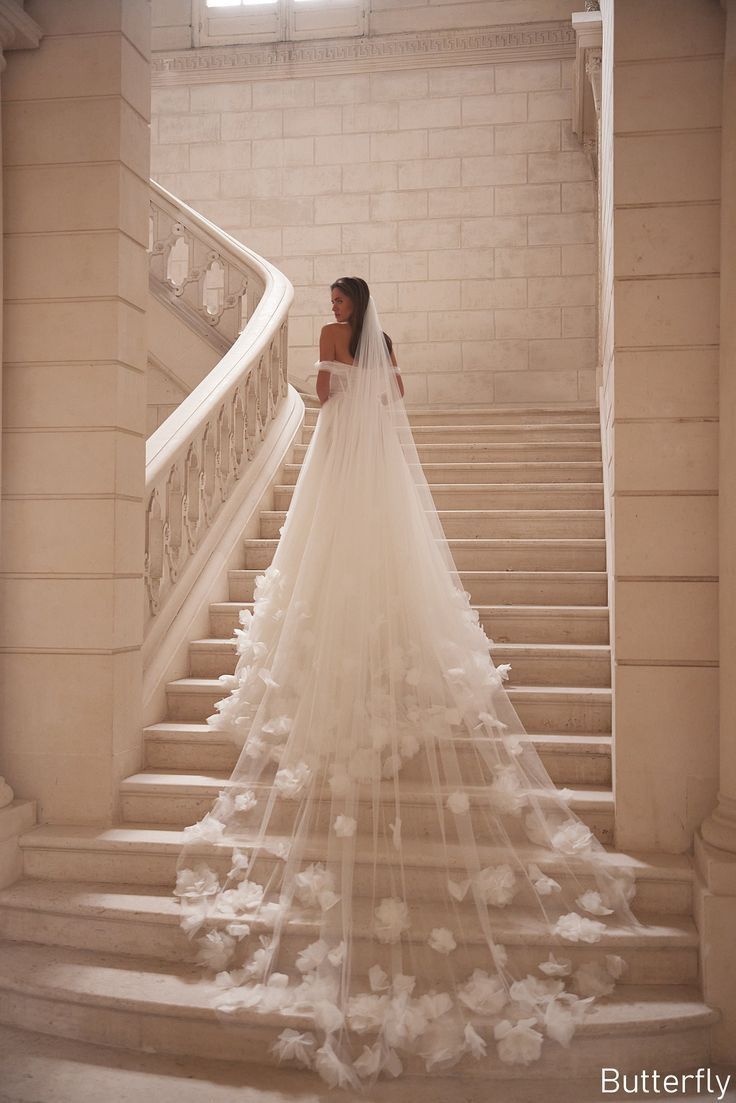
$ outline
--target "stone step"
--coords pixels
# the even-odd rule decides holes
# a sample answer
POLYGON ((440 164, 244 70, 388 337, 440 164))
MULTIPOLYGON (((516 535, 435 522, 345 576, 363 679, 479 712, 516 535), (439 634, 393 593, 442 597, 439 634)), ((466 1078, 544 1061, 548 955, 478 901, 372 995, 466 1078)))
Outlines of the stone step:
MULTIPOLYGON (((609 686, 611 682, 610 648, 605 645, 506 644, 493 646, 490 653, 495 666, 511 662, 511 682, 516 685, 572 685, 609 686)), ((234 674, 237 658, 235 637, 229 639, 209 638, 194 640, 189 646, 191 677, 218 677, 224 673, 234 674)))
MULTIPOLYGON (((572 463, 601 464, 601 442, 589 441, 582 442, 566 441, 529 442, 522 441, 504 443, 480 442, 417 443, 418 458, 422 464, 433 462, 437 463, 480 462, 506 463, 565 464, 572 463)), ((301 464, 306 454, 307 444, 296 443, 293 448, 292 458, 295 463, 301 464)))
MULTIPOLYGON (((509 571, 460 571, 460 579, 472 603, 489 604, 603 605, 607 602, 607 577, 604 571, 509 571)), ((247 569, 236 569, 228 571, 230 601, 253 601, 255 579, 263 572, 247 569)))
MULTIPOLYGON (((600 509, 575 510, 571 509, 511 509, 439 510, 439 519, 447 539, 470 539, 478 537, 499 539, 566 538, 600 539, 604 537, 604 511, 600 509)), ((286 519, 286 510, 260 510, 260 538, 277 538, 286 519)))
MULTIPOLYGON (((120 784, 122 820, 129 823, 167 824, 185 826, 199 821, 208 812, 219 793, 229 787, 227 772, 197 774, 149 770, 126 777, 120 784)), ((401 807, 402 830, 407 837, 439 845, 442 841, 442 829, 432 791, 424 782, 412 784, 404 781, 402 772, 401 807)), ((601 842, 611 843, 613 837, 613 797, 610 789, 602 786, 575 786, 568 806, 595 834, 601 842)), ((378 805, 381 821, 387 825, 396 816, 396 793, 393 781, 384 781, 359 799, 355 814, 358 835, 371 834, 375 825, 374 803, 378 805)), ((269 830, 279 834, 291 834, 301 807, 300 801, 276 800, 270 813, 269 830)), ((471 815, 476 838, 481 839, 487 831, 488 803, 485 787, 479 786, 464 786, 470 799, 471 815)), ((328 837, 334 815, 334 807, 328 793, 327 799, 314 801, 313 830, 328 837)), ((270 789, 270 780, 251 786, 263 808, 270 789)), ((447 813, 446 823, 451 831, 452 813, 447 813)), ((553 804, 541 795, 536 797, 542 803, 553 804)), ((517 832, 520 839, 526 838, 520 825, 517 832)), ((447 787, 446 796, 453 790, 447 787)))
MULTIPOLYGON (((232 772, 240 751, 227 736, 206 724, 182 721, 164 721, 144 728, 146 767, 158 769, 192 771, 208 770, 232 772)), ((611 736, 606 734, 574 734, 569 736, 551 733, 542 735, 530 735, 529 739, 554 782, 560 785, 580 784, 585 785, 611 786, 611 736)), ((412 777, 412 759, 404 767, 405 776, 412 777)), ((457 754, 463 759, 464 748, 460 747, 457 754)))
MULTIPOLYGON (((21 1028, 59 1034, 67 1038, 106 1044, 113 1038, 120 1049, 242 1062, 275 1063, 268 1048, 284 1023, 257 1012, 234 1019, 225 1030, 213 1007, 217 987, 202 980, 199 970, 187 964, 161 963, 152 971, 151 960, 82 949, 38 946, 30 943, 0 944, 0 1020, 21 1028)), ((695 986, 621 984, 579 1027, 572 1047, 546 1044, 541 1058, 528 1066, 509 1066, 498 1059, 496 1047, 490 1044, 485 1059, 464 1058, 453 1070, 453 1075, 484 1082, 492 1078, 533 1077, 541 1082, 595 1071, 614 1062, 619 1069, 630 1072, 659 1065, 675 1072, 708 1061, 710 1029, 720 1016, 705 1004, 695 986)), ((407 1075, 421 1075, 425 1066, 411 1058, 404 1063, 407 1075)), ((289 1025, 300 1030, 310 1029, 311 1019, 294 1016, 289 1025)), ((488 1034, 491 1024, 478 1018, 476 1028, 488 1034)))
MULTIPOLYGON (((491 443, 518 442, 527 441, 531 443, 564 442, 600 442, 600 426, 597 422, 534 424, 515 423, 502 425, 444 424, 423 425, 412 427, 412 435, 416 446, 432 443, 463 443, 468 442, 491 443)), ((302 443, 308 443, 315 430, 314 426, 305 425, 302 429, 302 443)))
MULTIPOLYGON (((495 570, 606 571, 605 540, 543 539, 524 540, 480 538, 476 539, 452 539, 448 543, 457 570, 495 570)), ((271 564, 279 541, 275 539, 246 538, 243 542, 245 559, 243 565, 245 569, 263 570, 271 564)))
MULTIPOLYGON (((609 614, 607 606, 475 605, 486 634, 498 643, 541 643, 606 644, 609 639, 609 614)), ((219 602, 210 604, 210 630, 212 635, 220 638, 232 636, 239 623, 239 612, 244 609, 253 610, 253 602, 219 602)))
MULTIPOLYGON (((177 963, 194 962, 197 948, 179 928, 179 904, 167 888, 23 880, 0 892, 0 940, 89 950, 177 963)), ((603 952, 622 954, 628 966, 620 979, 621 985, 689 984, 697 982, 697 931, 691 918, 679 915, 648 915, 646 930, 636 933, 611 924, 595 946, 571 943, 548 933, 547 926, 536 909, 510 905, 493 914, 493 938, 507 948, 510 968, 522 976, 537 969, 550 951, 571 961, 573 968, 600 959, 603 952)), ((392 948, 376 945, 372 938, 372 900, 355 896, 352 918, 352 968, 358 975, 356 990, 362 990, 369 969, 374 963, 390 969, 392 948)), ((453 966, 464 974, 488 965, 488 950, 472 903, 463 902, 456 907, 463 936, 453 954, 453 966)), ((319 921, 302 918, 285 924, 280 941, 284 955, 278 971, 288 972, 288 962, 319 937, 319 921)), ((420 901, 410 911, 412 926, 404 937, 405 944, 417 944, 420 951, 433 929, 433 916, 420 901)), ((442 986, 445 963, 434 954, 436 974, 431 973, 433 955, 424 953, 422 979, 423 985, 442 986)), ((253 919, 250 930, 255 934, 268 932, 263 923, 253 919)), ((226 926, 226 917, 212 926, 226 926)), ((298 979, 298 972, 292 971, 292 980, 298 979)))
MULTIPOLYGON (((602 479, 602 464, 598 462, 486 462, 482 461, 436 462, 421 461, 421 467, 429 484, 460 484, 464 483, 487 484, 559 484, 563 486, 569 483, 575 484, 598 485, 602 479)), ((295 485, 302 467, 302 463, 287 463, 283 467, 278 481, 285 485, 295 485)))
MULTIPOLYGON (((611 689, 606 687, 565 687, 535 686, 517 687, 511 686, 507 690, 510 701, 516 710, 526 731, 569 733, 574 732, 611 733, 611 689)), ((168 705, 167 718, 171 720, 189 720, 202 722, 215 713, 214 703, 229 695, 216 679, 183 678, 169 682, 166 687, 168 705)))
MULTIPOLYGON (((568 424, 580 422, 590 423, 599 421, 599 411, 597 406, 567 406, 547 407, 543 406, 483 407, 440 407, 422 410, 411 408, 407 408, 407 417, 411 426, 439 424, 496 425, 512 423, 533 424, 555 424, 561 422, 568 424)), ((307 424, 315 424, 321 407, 317 406, 306 411, 305 420, 307 424)))
MULTIPOLYGON (((20 840, 26 878, 66 882, 80 881, 174 887, 176 866, 183 842, 182 829, 173 826, 117 824, 109 827, 42 825, 24 834, 20 840)), ((633 907, 637 913, 662 912, 691 915, 693 874, 691 856, 656 852, 622 853, 605 846, 601 859, 611 872, 632 874, 637 884, 633 907)), ((402 845, 402 858, 411 895, 428 900, 436 893, 437 869, 465 869, 461 848, 450 842, 440 850, 408 838, 402 845)), ((569 886, 575 862, 524 840, 514 848, 523 864, 536 863, 542 871, 569 886)), ((358 848, 356 855, 356 883, 364 893, 376 877, 380 892, 389 877, 380 867, 376 868, 372 845, 367 852, 358 848)), ((231 866, 231 847, 223 843, 206 845, 201 853, 222 880, 231 866)), ((509 859, 503 850, 481 843, 478 848, 482 868, 509 859)), ((307 841, 302 864, 324 860, 324 840, 307 841)), ((257 877, 265 876, 279 860, 264 852, 257 859, 257 877)), ((266 844, 288 843, 288 837, 267 836, 266 844)), ((586 888, 590 885, 583 875, 573 874, 586 888)), ((247 849, 246 843, 241 841, 241 849, 247 849)))
MULTIPOLYGON (((603 508, 603 490, 600 484, 571 483, 509 484, 458 483, 454 484, 436 484, 431 487, 432 498, 437 509, 452 509, 547 510, 551 509, 568 510, 597 510, 603 508)), ((294 494, 294 486, 274 485, 273 490, 273 505, 276 510, 288 510, 294 494)))

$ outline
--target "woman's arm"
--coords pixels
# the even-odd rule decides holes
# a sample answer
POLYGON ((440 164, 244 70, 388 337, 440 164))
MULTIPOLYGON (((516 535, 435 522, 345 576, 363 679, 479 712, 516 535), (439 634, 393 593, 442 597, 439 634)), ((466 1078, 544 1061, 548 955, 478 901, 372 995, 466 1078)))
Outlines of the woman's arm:
POLYGON ((396 381, 402 398, 404 397, 404 386, 401 374, 399 370, 394 349, 392 346, 391 355, 391 361, 396 369, 395 374, 396 381))
MULTIPOLYGON (((330 326, 327 325, 322 327, 320 335, 319 349, 320 353, 320 361, 324 361, 333 360, 335 356, 334 339, 330 331, 330 326)), ((322 406, 329 399, 330 389, 330 371, 326 369, 320 369, 318 372, 316 386, 316 392, 322 406)))

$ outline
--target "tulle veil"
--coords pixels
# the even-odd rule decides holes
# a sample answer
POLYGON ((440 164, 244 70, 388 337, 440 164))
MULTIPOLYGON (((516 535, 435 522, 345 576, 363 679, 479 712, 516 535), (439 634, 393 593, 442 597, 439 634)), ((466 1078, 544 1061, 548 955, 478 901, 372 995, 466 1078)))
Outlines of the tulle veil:
POLYGON ((256 580, 253 609, 241 612, 235 674, 220 677, 226 695, 207 722, 242 748, 232 775, 207 815, 185 831, 175 891, 195 958, 217 983, 216 1010, 228 1019, 273 1024, 272 1051, 278 1059, 312 1068, 330 1085, 361 1090, 380 1076, 451 1067, 464 1059, 530 1064, 548 1047, 566 1046, 596 1000, 612 991, 627 962, 596 947, 608 925, 641 926, 629 907, 635 885, 569 807, 570 792, 555 788, 503 687, 509 668, 493 666, 489 641, 462 585, 417 453, 373 298, 369 299, 355 363, 319 362, 331 372, 330 396, 320 412, 272 563, 256 580))

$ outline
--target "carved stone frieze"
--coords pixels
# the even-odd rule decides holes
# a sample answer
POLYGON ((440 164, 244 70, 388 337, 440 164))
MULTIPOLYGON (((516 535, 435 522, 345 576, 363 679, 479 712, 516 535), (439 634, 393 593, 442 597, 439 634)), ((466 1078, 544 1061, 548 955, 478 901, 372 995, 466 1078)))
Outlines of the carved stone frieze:
POLYGON ((344 39, 328 39, 310 42, 284 42, 226 47, 202 47, 154 57, 152 63, 153 85, 221 81, 226 73, 228 78, 255 79, 293 77, 322 72, 327 64, 331 74, 391 69, 548 58, 569 58, 574 56, 575 34, 569 22, 556 21, 531 25, 507 25, 501 27, 414 33, 344 39))

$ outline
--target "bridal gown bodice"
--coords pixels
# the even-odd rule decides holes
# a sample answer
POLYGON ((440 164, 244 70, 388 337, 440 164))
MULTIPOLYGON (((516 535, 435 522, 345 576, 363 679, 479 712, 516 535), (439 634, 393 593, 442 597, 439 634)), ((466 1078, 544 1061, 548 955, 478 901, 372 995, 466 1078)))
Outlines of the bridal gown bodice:
POLYGON ((357 1088, 420 1058, 429 1070, 483 1057, 492 1046, 501 1062, 529 1064, 546 1045, 567 1045, 593 1000, 610 992, 625 962, 593 950, 609 923, 637 926, 629 905, 634 886, 570 809, 570 795, 553 785, 504 688, 508 668, 495 668, 489 653, 490 643, 457 573, 424 477, 390 365, 372 382, 354 365, 322 360, 314 366, 330 371, 330 396, 320 410, 272 563, 256 580, 253 605, 241 613, 235 674, 221 677, 225 695, 207 722, 241 747, 239 763, 209 814, 187 831, 176 890, 182 905, 184 928, 197 944, 200 962, 217 974, 219 1012, 234 1019, 260 1012, 280 1022, 273 1046, 278 1057, 312 1067, 329 1083, 357 1088), (359 409, 354 387, 371 385, 359 409))

